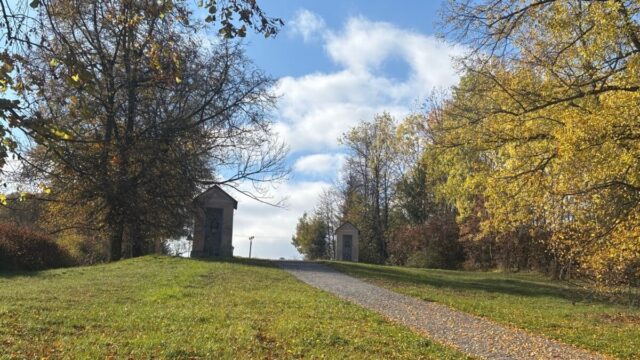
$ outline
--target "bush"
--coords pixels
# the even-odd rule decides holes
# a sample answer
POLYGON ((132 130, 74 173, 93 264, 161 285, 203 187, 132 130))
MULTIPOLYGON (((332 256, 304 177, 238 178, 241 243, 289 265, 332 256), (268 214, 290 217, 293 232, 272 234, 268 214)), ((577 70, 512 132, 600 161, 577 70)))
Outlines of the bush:
POLYGON ((429 249, 413 253, 408 257, 405 266, 409 267, 424 268, 451 268, 451 265, 447 263, 444 257, 437 250, 433 249, 429 249))
POLYGON ((71 266, 75 264, 73 257, 64 249, 55 242, 48 236, 44 234, 36 232, 27 228, 22 228, 12 224, 0 224, 0 269, 9 270, 38 270, 71 266))
POLYGON ((108 262, 109 258, 109 248, 108 243, 99 232, 93 232, 93 234, 89 234, 88 232, 70 231, 65 231, 57 238, 57 243, 74 258, 77 265, 92 265, 94 264, 108 262))
POLYGON ((389 244, 389 251, 392 264, 416 267, 451 269, 459 267, 463 259, 462 249, 458 240, 459 230, 453 216, 440 215, 431 217, 425 224, 417 225, 407 225, 396 230, 389 244))

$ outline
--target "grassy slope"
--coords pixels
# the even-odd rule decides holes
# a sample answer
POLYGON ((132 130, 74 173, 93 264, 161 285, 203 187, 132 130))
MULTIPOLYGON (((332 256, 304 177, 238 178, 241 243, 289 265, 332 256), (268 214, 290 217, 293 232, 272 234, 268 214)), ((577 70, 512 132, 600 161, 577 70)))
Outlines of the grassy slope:
POLYGON ((402 327, 390 324, 377 315, 305 285, 264 261, 211 262, 163 257, 146 257, 107 265, 18 274, 0 273, 0 358, 30 358, 41 357, 64 358, 148 358, 298 358, 303 357, 354 358, 461 358, 456 352, 421 337, 402 327))
POLYGON ((395 291, 427 300, 442 303, 457 309, 518 327, 588 349, 622 358, 635 359, 640 358, 640 310, 589 299, 589 295, 580 289, 561 282, 550 281, 542 276, 534 274, 515 274, 434 270, 347 263, 329 263, 339 270, 375 283, 395 291))

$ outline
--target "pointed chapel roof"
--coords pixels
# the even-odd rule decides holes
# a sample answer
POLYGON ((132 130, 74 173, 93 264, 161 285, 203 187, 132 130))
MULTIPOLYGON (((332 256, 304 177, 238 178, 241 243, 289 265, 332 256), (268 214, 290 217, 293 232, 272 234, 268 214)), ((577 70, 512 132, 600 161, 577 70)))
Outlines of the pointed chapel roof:
POLYGON ((194 198, 194 201, 206 194, 213 192, 217 192, 227 198, 233 203, 234 209, 237 209, 237 205, 238 203, 236 199, 235 199, 221 188, 219 185, 214 185, 201 193, 194 198))
POLYGON ((349 222, 345 222, 343 223, 342 223, 339 227, 335 229, 335 233, 336 232, 342 228, 343 227, 347 225, 351 225, 354 229, 355 228, 358 233, 359 233, 359 229, 353 224, 349 222))

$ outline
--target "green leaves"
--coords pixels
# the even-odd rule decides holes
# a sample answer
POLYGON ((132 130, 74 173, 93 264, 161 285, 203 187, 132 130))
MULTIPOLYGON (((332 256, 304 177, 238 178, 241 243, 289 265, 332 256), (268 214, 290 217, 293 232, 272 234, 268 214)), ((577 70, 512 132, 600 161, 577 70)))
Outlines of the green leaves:
POLYGON ((305 213, 299 220, 296 229, 296 235, 292 237, 292 243, 307 259, 318 259, 327 258, 328 252, 327 229, 328 227, 321 217, 314 214, 310 216, 305 213))

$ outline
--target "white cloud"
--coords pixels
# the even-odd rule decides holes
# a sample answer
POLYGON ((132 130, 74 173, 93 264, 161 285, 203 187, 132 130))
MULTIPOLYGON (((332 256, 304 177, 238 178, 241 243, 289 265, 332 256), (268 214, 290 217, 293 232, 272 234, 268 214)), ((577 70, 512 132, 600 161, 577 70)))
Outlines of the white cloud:
POLYGON ((309 42, 317 36, 322 35, 325 30, 326 25, 323 18, 306 9, 301 9, 296 14, 293 20, 289 24, 291 30, 293 34, 302 35, 304 42, 309 42))
POLYGON ((20 170, 21 166, 20 160, 17 159, 14 155, 10 154, 9 155, 5 160, 5 164, 3 168, 2 167, 3 172, 7 172, 12 173, 18 172, 20 170))
POLYGON ((440 41, 435 37, 399 28, 389 23, 371 21, 361 17, 350 18, 341 31, 333 31, 325 27, 315 28, 315 32, 322 30, 325 51, 332 61, 342 68, 333 73, 314 73, 299 77, 284 77, 279 80, 276 91, 280 95, 277 130, 290 146, 293 152, 314 150, 324 152, 338 147, 337 137, 362 120, 369 120, 377 113, 387 111, 399 118, 409 113, 413 104, 423 99, 435 88, 446 88, 456 83, 459 78, 454 69, 452 57, 462 54, 462 47, 440 41), (400 59, 406 68, 408 75, 406 79, 396 79, 384 73, 383 64, 393 59, 400 59))
POLYGON ((310 175, 330 174, 332 175, 337 173, 342 166, 344 161, 345 155, 341 153, 335 154, 322 153, 318 154, 315 154, 299 157, 293 166, 293 170, 299 173, 310 175))
POLYGON ((294 234, 298 218, 305 212, 312 211, 323 189, 331 184, 321 181, 306 181, 302 182, 292 182, 283 184, 272 192, 274 199, 287 198, 285 208, 278 208, 252 200, 232 190, 227 191, 239 201, 238 208, 235 214, 233 239, 234 249, 234 255, 248 257, 249 245, 249 236, 255 236, 252 252, 254 256, 264 258, 276 258, 284 257, 288 259, 300 258, 300 255, 291 243, 291 238, 294 234))
POLYGON ((3 188, 0 192, 9 193, 16 191, 20 185, 14 178, 22 169, 22 165, 19 160, 11 154, 5 159, 5 164, 2 168, 2 173, 0 173, 0 186, 3 186, 3 188))

